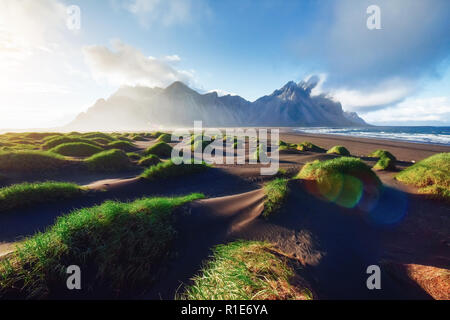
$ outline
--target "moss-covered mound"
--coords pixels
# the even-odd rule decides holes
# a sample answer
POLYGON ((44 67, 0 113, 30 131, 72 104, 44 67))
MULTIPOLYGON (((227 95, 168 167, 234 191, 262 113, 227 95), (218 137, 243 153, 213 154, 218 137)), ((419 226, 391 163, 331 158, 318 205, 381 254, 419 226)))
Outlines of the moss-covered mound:
POLYGON ((168 144, 164 142, 159 142, 154 145, 150 147, 145 150, 145 154, 148 155, 152 154, 157 156, 160 157, 166 158, 171 156, 172 151, 172 147, 168 144))
POLYGON ((297 150, 302 151, 320 152, 321 153, 325 152, 326 150, 310 142, 306 141, 305 141, 300 144, 297 145, 297 150))
POLYGON ((95 145, 82 142, 76 142, 72 143, 67 143, 61 144, 56 147, 49 150, 51 152, 66 156, 77 157, 84 157, 91 156, 104 150, 103 149, 95 145))
POLYGON ((175 232, 172 226, 172 212, 176 207, 204 196, 200 194, 192 194, 188 196, 173 198, 146 198, 128 203, 109 201, 99 206, 81 209, 59 218, 53 227, 26 240, 11 255, 0 261, 0 299, 28 298, 41 299, 45 298, 84 297, 115 298, 132 293, 134 289, 147 287, 156 280, 160 266, 170 251, 175 232), (68 290, 66 285, 68 277, 66 270, 69 265, 76 265, 80 267, 82 274, 81 290, 68 290))
POLYGON ((86 133, 82 135, 81 136, 86 139, 102 138, 108 140, 112 142, 116 139, 110 134, 105 133, 101 132, 94 132, 90 133, 86 133))
POLYGON ((141 159, 138 163, 138 165, 146 167, 148 167, 159 164, 162 161, 157 157, 159 156, 154 155, 150 155, 141 159))
POLYGON ((393 160, 397 160, 395 156, 391 153, 388 151, 380 149, 379 149, 369 154, 369 157, 377 158, 381 158, 385 157, 393 160))
POLYGON ((117 172, 126 170, 131 167, 131 162, 126 153, 121 150, 116 149, 112 149, 98 153, 86 159, 85 163, 87 167, 90 171, 101 172, 117 172))
POLYGON ((397 174, 396 179, 404 183, 412 185, 418 188, 421 193, 428 194, 431 196, 442 199, 450 200, 450 153, 440 153, 427 158, 417 163, 397 174))
POLYGON ((126 152, 131 152, 136 150, 137 149, 135 145, 130 142, 126 141, 114 141, 107 144, 107 148, 114 149, 119 149, 126 152))
POLYGON ((303 167, 297 176, 297 178, 303 179, 314 182, 308 185, 310 191, 315 194, 339 205, 348 208, 353 208, 361 203, 363 209, 367 209, 371 205, 371 201, 379 196, 379 190, 381 183, 376 174, 363 162, 360 159, 348 157, 341 157, 335 159, 324 161, 316 161, 308 163, 303 167))
POLYGON ((186 164, 182 163, 177 165, 171 160, 160 163, 145 170, 141 177, 151 180, 155 180, 171 178, 177 177, 184 176, 205 171, 209 166, 205 163, 198 164, 194 164, 193 159, 191 163, 186 164))
POLYGON ((71 143, 84 143, 96 145, 96 146, 101 147, 101 145, 92 140, 84 138, 77 137, 71 136, 59 136, 48 140, 43 144, 41 148, 44 150, 48 150, 56 147, 62 144, 71 143))
POLYGON ((395 156, 388 151, 379 149, 373 152, 368 156, 370 157, 379 158, 378 162, 374 165, 373 169, 376 170, 395 170, 396 166, 396 160, 395 156))
POLYGON ((45 182, 41 183, 25 183, 8 186, 9 187, 0 188, 0 211, 20 208, 25 207, 39 203, 43 203, 70 198, 81 194, 82 190, 79 186, 71 183, 59 182, 45 182))
POLYGON ((335 146, 331 148, 327 151, 327 154, 335 154, 343 156, 350 156, 350 152, 343 146, 335 146))
POLYGON ((53 171, 58 170, 69 163, 63 157, 54 153, 42 151, 12 151, 8 152, 0 151, 0 171, 10 171, 24 173, 36 173, 53 171))
POLYGON ((159 135, 157 139, 159 141, 165 142, 166 143, 170 143, 171 141, 171 135, 169 134, 164 134, 166 133, 159 135))

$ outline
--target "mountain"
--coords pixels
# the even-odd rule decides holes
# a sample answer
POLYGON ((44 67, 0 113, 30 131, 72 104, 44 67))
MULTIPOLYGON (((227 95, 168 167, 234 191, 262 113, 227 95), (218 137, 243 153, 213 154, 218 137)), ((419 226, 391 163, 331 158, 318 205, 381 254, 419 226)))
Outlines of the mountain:
POLYGON ((270 95, 262 97, 253 102, 248 101, 239 96, 226 95, 221 97, 215 92, 200 94, 181 82, 175 82, 166 88, 130 87, 122 87, 106 100, 100 99, 84 113, 77 116, 65 129, 72 130, 144 130, 153 126, 180 127, 192 127, 195 120, 203 120, 203 126, 215 127, 238 126, 368 126, 356 113, 344 112, 340 103, 334 101, 325 95, 311 96, 312 89, 318 84, 314 79, 309 81, 297 83, 290 81, 280 89, 276 90, 270 95))

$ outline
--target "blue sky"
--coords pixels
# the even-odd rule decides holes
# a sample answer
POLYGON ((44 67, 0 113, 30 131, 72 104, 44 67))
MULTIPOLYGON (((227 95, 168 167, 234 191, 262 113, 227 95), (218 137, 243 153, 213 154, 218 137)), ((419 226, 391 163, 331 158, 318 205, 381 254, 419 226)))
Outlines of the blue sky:
POLYGON ((299 81, 313 75, 319 75, 322 81, 314 94, 326 93, 340 101, 345 110, 356 111, 364 118, 373 124, 414 125, 450 125, 450 2, 445 0, 418 1, 404 0, 344 0, 340 1, 310 0, 301 1, 249 0, 208 1, 204 0, 107 0, 101 1, 79 0, 3 0, 0 5, 0 78, 0 128, 17 128, 54 126, 69 121, 78 113, 85 110, 99 98, 106 98, 122 85, 165 86, 178 79, 203 92, 215 90, 224 93, 238 94, 250 101, 272 92, 290 80, 299 81), (68 16, 66 8, 76 4, 81 10, 81 30, 69 30, 66 25, 68 16), (380 8, 381 30, 369 30, 366 25, 368 6, 373 4, 380 8))

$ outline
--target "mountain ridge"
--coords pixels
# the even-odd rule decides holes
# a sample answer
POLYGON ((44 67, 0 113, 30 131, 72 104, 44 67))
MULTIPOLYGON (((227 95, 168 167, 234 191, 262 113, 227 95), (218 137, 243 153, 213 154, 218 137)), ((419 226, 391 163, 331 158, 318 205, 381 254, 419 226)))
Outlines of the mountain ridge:
POLYGON ((290 81, 281 88, 274 91, 270 94, 251 102, 237 95, 227 95, 219 96, 215 91, 203 94, 199 93, 180 81, 176 81, 165 88, 156 87, 152 88, 139 86, 134 87, 128 86, 121 87, 107 99, 100 99, 85 112, 80 114, 70 123, 66 127, 71 130, 117 130, 146 129, 151 126, 184 127, 191 127, 194 121, 202 120, 205 127, 246 126, 369 126, 356 113, 343 111, 341 104, 324 95, 311 95, 312 90, 317 84, 317 80, 313 76, 310 80, 297 83, 290 81))

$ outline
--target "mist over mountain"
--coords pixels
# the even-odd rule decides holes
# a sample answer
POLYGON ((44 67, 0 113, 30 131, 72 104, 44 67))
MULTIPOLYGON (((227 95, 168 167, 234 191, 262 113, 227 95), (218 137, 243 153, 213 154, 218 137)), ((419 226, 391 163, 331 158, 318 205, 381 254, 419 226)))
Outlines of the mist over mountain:
POLYGON ((309 81, 302 81, 298 83, 291 81, 271 94, 260 98, 253 102, 248 101, 239 96, 226 95, 221 97, 215 92, 201 94, 190 88, 181 82, 175 82, 166 88, 130 87, 122 87, 106 100, 101 98, 91 107, 66 126, 67 130, 143 130, 152 127, 164 126, 171 127, 191 127, 195 121, 202 120, 205 127, 247 126, 368 126, 355 112, 350 113, 344 112, 340 103, 335 101, 324 95, 311 96, 311 91, 317 84, 314 77, 309 81))

